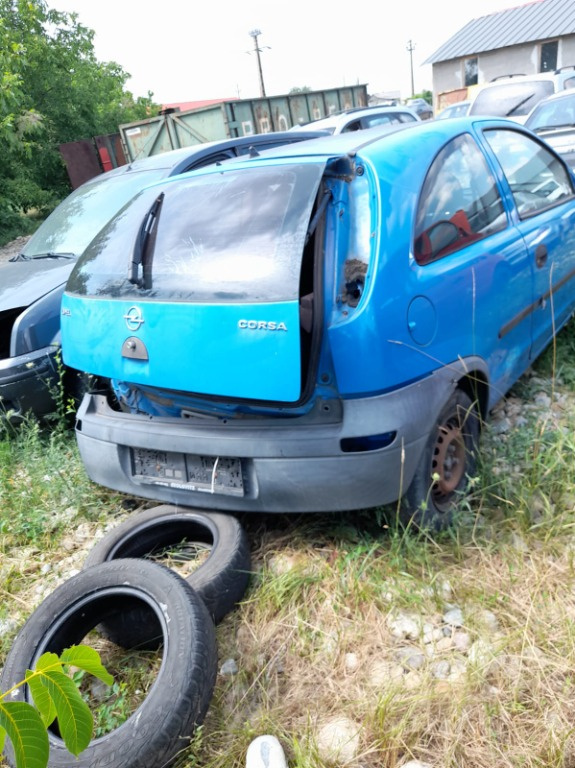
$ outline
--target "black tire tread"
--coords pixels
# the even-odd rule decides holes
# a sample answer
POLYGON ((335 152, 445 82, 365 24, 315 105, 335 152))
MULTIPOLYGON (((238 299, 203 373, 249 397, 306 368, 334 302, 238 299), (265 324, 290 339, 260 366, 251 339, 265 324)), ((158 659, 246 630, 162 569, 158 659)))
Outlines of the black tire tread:
MULTIPOLYGON (((0 690, 5 690, 24 679, 26 669, 32 666, 37 655, 51 647, 50 641, 60 616, 81 600, 83 607, 77 609, 87 614, 91 599, 96 602, 106 589, 128 585, 151 600, 169 614, 164 633, 164 659, 156 680, 147 697, 136 712, 114 731, 92 742, 76 759, 67 751, 62 741, 49 733, 50 753, 48 768, 102 768, 120 765, 124 768, 150 768, 168 765, 189 741, 197 725, 202 722, 212 698, 217 672, 217 652, 214 625, 201 599, 185 581, 162 565, 138 559, 121 559, 95 566, 74 576, 49 595, 31 615, 16 638, 8 655, 0 677, 0 690)), ((12 747, 7 741, 6 758, 11 766, 15 765, 12 747)), ((16 700, 25 700, 25 689, 19 689, 16 700)), ((65 647, 79 641, 72 637, 65 647)))
POLYGON ((189 524, 203 530, 209 538, 213 537, 215 546, 207 560, 187 578, 188 582, 201 597, 214 621, 218 623, 232 610, 243 597, 249 583, 251 564, 251 557, 249 541, 245 530, 235 516, 229 514, 203 511, 176 505, 160 505, 132 515, 104 535, 89 552, 84 567, 88 567, 118 557, 141 557, 149 553, 159 538, 165 543, 179 541, 183 537, 175 535, 189 524))

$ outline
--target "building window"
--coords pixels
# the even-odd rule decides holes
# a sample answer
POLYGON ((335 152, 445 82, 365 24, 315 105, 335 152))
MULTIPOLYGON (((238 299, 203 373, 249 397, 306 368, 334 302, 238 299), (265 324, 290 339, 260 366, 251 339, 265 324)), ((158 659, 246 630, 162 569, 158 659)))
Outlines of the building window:
POLYGON ((558 49, 558 41, 552 41, 541 44, 540 55, 540 66, 539 71, 542 72, 554 71, 557 67, 558 49))
POLYGON ((470 86, 478 84, 478 61, 477 57, 473 57, 465 60, 464 63, 464 82, 465 86, 470 86))

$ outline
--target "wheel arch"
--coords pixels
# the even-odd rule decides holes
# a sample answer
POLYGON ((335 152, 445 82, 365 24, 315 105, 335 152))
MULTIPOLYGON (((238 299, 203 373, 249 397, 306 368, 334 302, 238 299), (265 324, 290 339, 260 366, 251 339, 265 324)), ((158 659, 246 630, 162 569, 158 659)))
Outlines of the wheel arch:
POLYGON ((489 392, 489 385, 486 373, 480 369, 476 369, 467 373, 458 380, 457 387, 467 394, 472 401, 477 404, 480 417, 480 423, 486 419, 488 414, 489 392))

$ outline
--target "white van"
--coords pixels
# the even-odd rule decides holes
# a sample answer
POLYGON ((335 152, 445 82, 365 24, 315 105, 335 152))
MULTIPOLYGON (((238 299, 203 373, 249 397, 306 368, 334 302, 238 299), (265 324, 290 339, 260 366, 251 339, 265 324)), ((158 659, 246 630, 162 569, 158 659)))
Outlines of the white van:
POLYGON ((474 95, 468 114, 473 115, 489 115, 501 117, 507 117, 523 124, 529 113, 538 102, 556 92, 566 89, 575 87, 575 66, 567 66, 554 71, 530 75, 512 75, 498 78, 480 87, 474 95))

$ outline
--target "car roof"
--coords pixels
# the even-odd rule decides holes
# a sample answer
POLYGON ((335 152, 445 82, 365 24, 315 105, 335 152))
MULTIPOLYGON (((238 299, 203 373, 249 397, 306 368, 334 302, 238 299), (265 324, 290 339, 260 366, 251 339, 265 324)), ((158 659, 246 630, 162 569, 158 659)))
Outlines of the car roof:
POLYGON ((294 142, 318 137, 326 133, 319 130, 307 129, 296 135, 291 131, 277 131, 195 144, 136 159, 124 165, 100 175, 85 183, 93 183, 128 173, 149 170, 165 171, 164 176, 175 175, 185 171, 190 162, 198 162, 204 157, 208 157, 216 150, 220 152, 237 149, 248 152, 250 147, 262 147, 279 142, 294 142))
POLYGON ((563 67, 559 69, 529 74, 522 73, 520 74, 511 74, 499 76, 481 85, 481 88, 499 83, 507 82, 512 80, 516 82, 538 80, 550 80, 560 84, 565 80, 575 77, 575 71, 574 67, 563 67))
POLYGON ((565 113, 573 113, 573 104, 570 108, 557 110, 553 108, 553 104, 561 104, 562 101, 575 102, 575 88, 570 88, 555 93, 543 99, 536 104, 528 115, 525 122, 525 126, 541 134, 548 126, 548 130, 552 130, 558 126, 557 117, 563 125, 572 124, 572 115, 568 117, 565 113), (558 112, 562 113, 560 118, 558 112))
POLYGON ((384 105, 376 106, 353 108, 334 113, 330 115, 293 128, 292 130, 313 129, 324 129, 335 128, 346 122, 348 117, 358 118, 375 114, 408 114, 414 117, 416 121, 420 120, 419 116, 416 111, 408 107, 400 105, 384 105))
POLYGON ((454 102, 446 106, 441 110, 442 112, 450 109, 454 109, 463 107, 467 106, 471 103, 471 99, 464 99, 466 100, 462 100, 455 102, 454 102))
POLYGON ((550 102, 558 101, 564 99, 571 99, 575 98, 575 88, 568 88, 549 95, 536 104, 533 108, 532 113, 536 111, 540 107, 550 102))
MULTIPOLYGON (((389 148, 393 157, 396 148, 408 147, 410 156, 426 158, 438 151, 449 139, 461 134, 473 132, 474 127, 500 127, 505 126, 518 131, 522 131, 522 126, 512 120, 494 117, 459 117, 443 121, 420 121, 389 126, 378 126, 358 131, 325 136, 295 144, 287 144, 259 152, 254 156, 240 157, 225 164, 227 170, 257 165, 268 161, 281 163, 286 162, 325 162, 338 157, 352 158, 359 153, 367 160, 379 156, 389 148)), ((153 184, 148 188, 157 188, 161 186, 166 190, 173 185, 199 174, 219 173, 224 170, 223 166, 209 166, 153 184)), ((392 170, 393 174, 401 172, 401 164, 394 161, 392 170)), ((422 167, 426 167, 424 163, 417 163, 422 167)))

